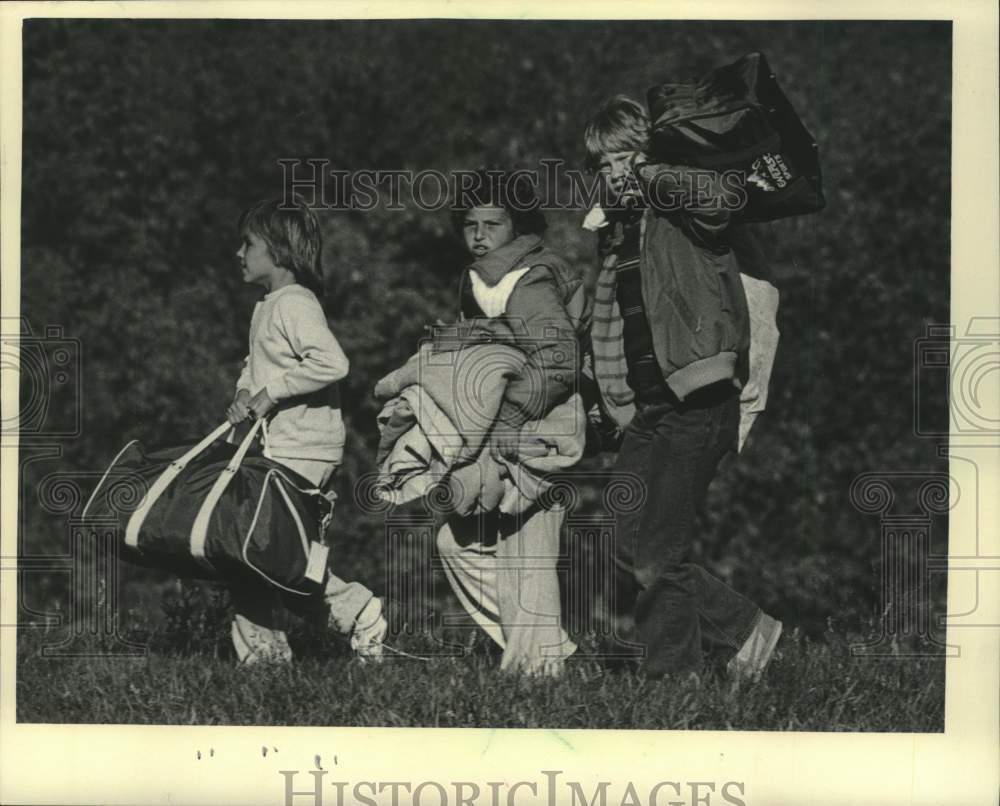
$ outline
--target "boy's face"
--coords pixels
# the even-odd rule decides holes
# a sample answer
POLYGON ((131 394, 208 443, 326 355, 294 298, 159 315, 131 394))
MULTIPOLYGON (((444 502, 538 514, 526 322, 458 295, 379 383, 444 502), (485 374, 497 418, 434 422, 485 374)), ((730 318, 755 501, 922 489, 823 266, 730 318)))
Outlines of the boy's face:
POLYGON ((467 210, 463 223, 463 239, 468 250, 474 257, 480 257, 512 241, 516 236, 510 215, 504 208, 495 206, 480 206, 467 210))
POLYGON ((257 284, 270 287, 272 279, 280 270, 273 260, 266 242, 255 233, 247 230, 243 235, 241 246, 237 253, 242 270, 242 275, 244 282, 257 284))
POLYGON ((623 200, 640 195, 640 190, 631 171, 631 161, 635 155, 636 151, 621 151, 602 154, 598 164, 598 172, 604 180, 615 201, 623 200))

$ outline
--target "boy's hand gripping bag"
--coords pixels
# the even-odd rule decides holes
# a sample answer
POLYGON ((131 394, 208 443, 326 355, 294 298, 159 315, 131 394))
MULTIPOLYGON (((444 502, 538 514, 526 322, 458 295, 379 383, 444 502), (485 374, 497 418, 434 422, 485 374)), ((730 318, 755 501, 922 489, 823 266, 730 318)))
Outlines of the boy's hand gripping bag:
POLYGON ((738 216, 740 221, 757 222, 816 212, 825 206, 817 145, 783 92, 762 53, 751 53, 734 63, 714 69, 694 84, 663 84, 648 89, 647 98, 651 119, 650 156, 654 161, 712 169, 716 171, 737 170, 745 175, 746 204, 738 216))
POLYGON ((196 445, 148 452, 136 441, 128 443, 111 463, 82 511, 85 521, 115 526, 122 558, 135 564, 168 570, 182 576, 228 580, 257 578, 289 593, 310 595, 322 589, 327 571, 324 535, 332 514, 333 501, 291 470, 251 449, 264 421, 258 420, 237 447, 222 440, 231 427, 225 422, 196 445))

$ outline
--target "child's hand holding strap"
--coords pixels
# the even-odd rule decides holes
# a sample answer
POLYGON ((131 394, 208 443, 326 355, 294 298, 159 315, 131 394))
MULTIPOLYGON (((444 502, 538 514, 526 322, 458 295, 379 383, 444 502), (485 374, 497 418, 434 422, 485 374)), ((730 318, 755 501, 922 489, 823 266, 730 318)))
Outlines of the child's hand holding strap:
POLYGON ((248 414, 256 419, 261 419, 277 405, 276 401, 270 396, 265 386, 248 401, 248 414))
POLYGON ((246 420, 250 412, 249 406, 251 399, 250 393, 245 389, 238 390, 234 399, 226 411, 226 416, 230 424, 235 426, 246 420))

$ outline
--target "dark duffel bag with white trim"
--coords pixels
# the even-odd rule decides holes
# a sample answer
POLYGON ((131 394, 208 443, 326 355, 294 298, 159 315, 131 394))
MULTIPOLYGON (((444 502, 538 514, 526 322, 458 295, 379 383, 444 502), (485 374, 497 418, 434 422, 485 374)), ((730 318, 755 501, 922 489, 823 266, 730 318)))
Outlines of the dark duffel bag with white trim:
POLYGON ((751 53, 732 64, 713 69, 695 83, 665 83, 648 89, 647 100, 651 121, 649 156, 653 161, 711 169, 718 172, 739 171, 745 178, 746 201, 737 217, 740 221, 757 222, 817 212, 825 206, 817 144, 797 115, 762 53, 751 53))
POLYGON ((326 580, 328 549, 324 541, 334 501, 292 470, 264 456, 256 442, 259 431, 267 428, 263 420, 256 421, 238 446, 223 439, 233 429, 225 422, 196 445, 148 452, 135 440, 119 452, 95 488, 83 511, 84 520, 117 525, 122 558, 135 564, 171 571, 181 576, 226 580, 259 578, 288 593, 310 595, 319 591, 326 580))

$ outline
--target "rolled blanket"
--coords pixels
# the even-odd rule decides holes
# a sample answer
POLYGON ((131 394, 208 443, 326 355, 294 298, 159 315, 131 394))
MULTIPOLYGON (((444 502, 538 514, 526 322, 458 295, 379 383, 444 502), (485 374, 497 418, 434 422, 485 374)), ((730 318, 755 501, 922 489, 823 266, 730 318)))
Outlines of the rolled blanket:
MULTIPOLYGON (((495 422, 508 380, 519 372, 525 361, 524 353, 512 347, 491 343, 472 344, 460 349, 438 349, 426 342, 417 354, 410 358, 403 367, 389 374, 376 384, 376 397, 387 399, 399 396, 405 389, 415 386, 420 387, 435 404, 447 421, 424 417, 421 411, 415 411, 424 428, 436 429, 441 438, 458 438, 463 442, 459 459, 472 460, 480 451, 495 422)), ((380 442, 379 455, 389 447, 380 442)))
POLYGON ((526 423, 521 430, 519 457, 516 461, 496 460, 486 444, 496 422, 506 384, 524 362, 522 352, 500 344, 478 343, 457 349, 436 351, 427 343, 404 366, 382 379, 375 389, 378 397, 392 396, 378 417, 380 432, 378 493, 386 500, 399 504, 426 495, 438 481, 448 480, 454 511, 461 515, 498 509, 507 513, 523 511, 546 489, 545 474, 572 467, 582 456, 587 421, 579 394, 557 406, 543 419, 526 423))
POLYGON ((506 469, 504 496, 499 505, 500 512, 511 514, 524 511, 530 503, 538 501, 551 486, 546 475, 566 470, 576 464, 584 454, 587 422, 582 397, 575 393, 570 399, 558 405, 542 420, 526 424, 521 433, 518 461, 514 462, 503 460, 506 469), (529 427, 536 432, 529 436, 529 427))
POLYGON ((402 504, 425 496, 432 487, 444 478, 462 450, 463 440, 430 395, 420 385, 412 385, 402 390, 401 394, 385 404, 377 419, 382 436, 378 454, 379 477, 376 483, 376 490, 383 499, 395 504, 402 504))

